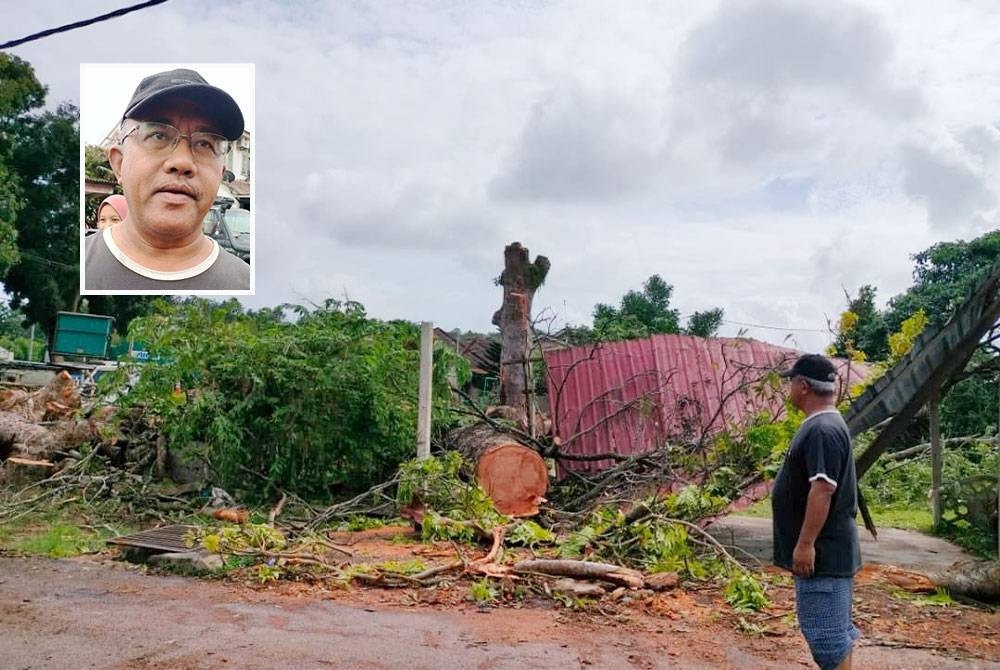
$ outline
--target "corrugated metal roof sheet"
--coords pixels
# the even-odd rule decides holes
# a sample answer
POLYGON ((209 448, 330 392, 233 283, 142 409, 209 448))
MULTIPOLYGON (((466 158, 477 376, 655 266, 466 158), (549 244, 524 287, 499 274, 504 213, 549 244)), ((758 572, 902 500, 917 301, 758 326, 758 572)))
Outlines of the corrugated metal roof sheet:
MULTIPOLYGON (((763 375, 801 355, 796 350, 744 338, 702 338, 691 336, 662 334, 646 339, 584 346, 547 353, 549 402, 556 431, 565 453, 591 457, 606 453, 629 455, 650 452, 670 440, 689 443, 728 426, 741 425, 744 418, 766 411, 777 417, 783 412, 784 400, 780 390, 760 381, 763 375)), ((563 467, 577 471, 596 471, 614 464, 611 459, 562 462, 563 467)), ((863 368, 840 362, 842 383, 853 385, 864 373, 863 368)))
POLYGON ((173 524, 145 530, 130 534, 109 539, 106 543, 123 546, 143 548, 149 550, 165 552, 184 552, 193 550, 186 543, 184 539, 188 532, 197 528, 189 525, 173 524))

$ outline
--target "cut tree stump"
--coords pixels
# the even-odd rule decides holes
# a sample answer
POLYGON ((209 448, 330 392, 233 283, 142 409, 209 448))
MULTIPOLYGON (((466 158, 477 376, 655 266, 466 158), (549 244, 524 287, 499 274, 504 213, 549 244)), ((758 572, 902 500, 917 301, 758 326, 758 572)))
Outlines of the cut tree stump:
POLYGON ((12 489, 17 490, 39 481, 46 479, 52 475, 55 468, 55 464, 46 460, 38 460, 15 457, 4 460, 0 479, 12 489))
POLYGON ((507 516, 520 517, 532 516, 538 513, 538 504, 543 501, 548 487, 548 472, 543 459, 535 450, 519 442, 512 435, 498 431, 488 424, 476 424, 451 432, 448 437, 448 442, 474 464, 476 480, 493 501, 497 511, 507 516))
POLYGON ((529 251, 518 242, 514 242, 504 248, 504 268, 498 282, 503 288, 503 300, 500 309, 495 312, 492 321, 501 331, 500 389, 500 403, 517 409, 518 422, 527 425, 531 424, 529 407, 531 391, 530 348, 532 340, 530 330, 533 297, 546 278, 551 264, 545 256, 538 256, 531 262, 529 251))

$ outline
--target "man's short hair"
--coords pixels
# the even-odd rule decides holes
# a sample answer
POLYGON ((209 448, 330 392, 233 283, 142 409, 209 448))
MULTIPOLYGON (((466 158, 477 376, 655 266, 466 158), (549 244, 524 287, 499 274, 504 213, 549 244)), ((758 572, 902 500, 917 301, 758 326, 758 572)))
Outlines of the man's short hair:
POLYGON ((809 378, 803 377, 810 389, 817 395, 827 397, 835 395, 836 392, 835 387, 831 388, 824 383, 809 378))
POLYGON ((832 362, 824 356, 817 354, 806 354, 796 360, 792 367, 779 373, 779 377, 788 378, 801 377, 807 382, 811 390, 819 395, 829 396, 835 394, 837 377, 836 369, 832 362))

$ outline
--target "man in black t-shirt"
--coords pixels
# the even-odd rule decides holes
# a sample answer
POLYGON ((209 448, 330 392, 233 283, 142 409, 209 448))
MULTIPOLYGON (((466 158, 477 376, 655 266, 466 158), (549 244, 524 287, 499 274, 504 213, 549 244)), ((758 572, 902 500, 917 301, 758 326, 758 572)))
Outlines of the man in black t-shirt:
POLYGON ((819 355, 806 355, 798 359, 790 369, 779 374, 790 381, 790 402, 807 415, 793 438, 772 490, 774 564, 792 571, 795 577, 796 607, 800 628, 808 643, 814 659, 821 668, 850 668, 853 643, 861 635, 851 621, 851 603, 854 576, 861 566, 856 520, 857 506, 857 481, 849 431, 835 404, 836 370, 830 361, 819 355))

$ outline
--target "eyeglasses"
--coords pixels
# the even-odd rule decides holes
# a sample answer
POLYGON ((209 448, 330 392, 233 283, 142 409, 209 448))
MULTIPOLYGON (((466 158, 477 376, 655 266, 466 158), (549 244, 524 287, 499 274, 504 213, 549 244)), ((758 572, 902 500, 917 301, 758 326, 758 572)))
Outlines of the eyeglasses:
POLYGON ((196 159, 207 162, 217 162, 228 153, 232 146, 232 142, 221 136, 210 132, 194 132, 188 135, 181 134, 179 130, 171 125, 155 122, 142 121, 121 137, 119 144, 124 144, 125 139, 134 133, 140 148, 151 153, 171 153, 179 143, 181 138, 187 138, 193 155, 196 159))

